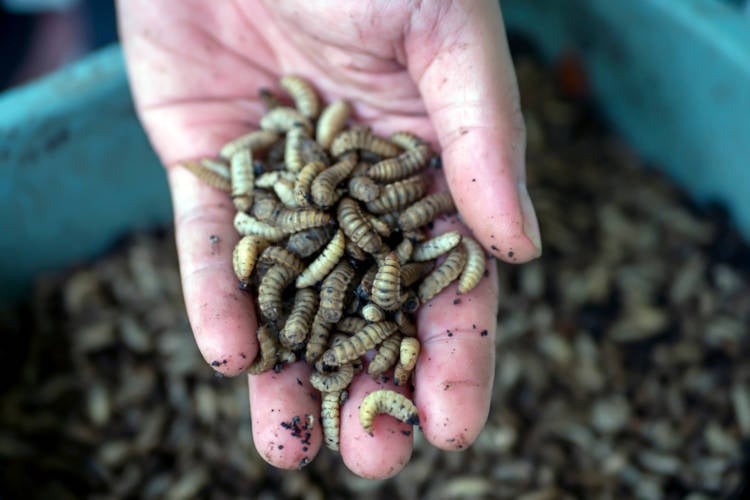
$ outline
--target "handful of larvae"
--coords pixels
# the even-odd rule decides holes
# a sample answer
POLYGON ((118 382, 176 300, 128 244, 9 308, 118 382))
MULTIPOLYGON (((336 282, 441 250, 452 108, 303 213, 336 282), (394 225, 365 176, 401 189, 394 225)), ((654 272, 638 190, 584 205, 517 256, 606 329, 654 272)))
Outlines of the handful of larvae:
MULTIPOLYGON (((349 125, 351 106, 346 100, 337 100, 321 110, 320 99, 307 81, 295 76, 285 76, 279 81, 295 105, 289 107, 265 88, 259 92, 267 112, 260 121, 260 129, 232 140, 221 148, 218 157, 184 162, 183 166, 211 185, 230 194, 237 211, 233 224, 242 237, 233 250, 233 267, 242 287, 256 291, 262 323, 258 330, 259 355, 247 370, 254 375, 302 359, 314 368, 310 383, 322 393, 322 423, 326 446, 338 450, 340 407, 353 376, 363 368, 362 357, 370 349, 378 349, 366 370, 375 379, 394 367, 394 383, 408 385, 421 348, 411 314, 455 280, 459 280, 458 293, 465 293, 475 287, 485 272, 485 253, 476 241, 454 230, 429 239, 424 228, 440 215, 456 212, 449 192, 427 194, 429 177, 422 170, 430 163, 440 164, 427 143, 409 132, 397 132, 386 138, 375 135, 368 126, 349 125)), ((407 423, 418 424, 418 411, 412 401, 393 390, 370 392, 361 405, 360 420, 365 430, 371 433, 374 416, 385 412, 407 423)))

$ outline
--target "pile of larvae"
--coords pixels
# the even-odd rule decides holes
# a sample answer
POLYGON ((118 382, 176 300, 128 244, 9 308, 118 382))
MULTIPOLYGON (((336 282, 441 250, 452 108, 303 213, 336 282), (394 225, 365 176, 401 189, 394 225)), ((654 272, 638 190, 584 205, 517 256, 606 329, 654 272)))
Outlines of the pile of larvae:
MULTIPOLYGON (((257 303, 262 321, 258 330, 259 354, 247 371, 257 374, 303 358, 313 368, 310 383, 322 393, 322 423, 326 446, 337 451, 340 407, 353 376, 364 368, 361 358, 371 349, 378 350, 367 366, 367 373, 376 379, 394 367, 393 381, 398 385, 410 384, 420 347, 412 314, 456 279, 459 294, 473 289, 485 273, 485 254, 477 241, 453 231, 428 239, 426 229, 436 217, 456 211, 449 192, 428 194, 429 176, 423 171, 428 164, 439 166, 440 158, 433 154, 428 144, 410 132, 397 132, 386 138, 375 135, 368 126, 350 125, 351 105, 345 100, 335 101, 322 110, 319 98, 309 83, 296 76, 281 77, 280 84, 295 104, 289 107, 265 88, 259 92, 266 110, 258 129, 233 140, 222 147, 218 157, 185 162, 184 166, 207 183, 230 194, 237 211, 233 224, 241 236, 233 252, 233 268, 243 288, 257 292, 257 303)), ((408 398, 392 390, 377 390, 367 395, 359 408, 362 427, 372 435, 373 418, 384 412, 412 425, 419 424, 417 408, 408 398)))

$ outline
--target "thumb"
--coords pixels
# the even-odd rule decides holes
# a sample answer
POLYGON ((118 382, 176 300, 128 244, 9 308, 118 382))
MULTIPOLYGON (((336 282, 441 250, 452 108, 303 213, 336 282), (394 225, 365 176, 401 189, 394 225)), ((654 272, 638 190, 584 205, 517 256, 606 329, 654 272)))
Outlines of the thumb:
POLYGON ((541 255, 541 240, 536 215, 525 184, 525 130, 514 69, 508 48, 498 2, 466 0, 452 3, 428 29, 422 30, 415 26, 406 42, 410 70, 418 85, 441 147, 445 173, 451 193, 465 222, 484 246, 496 257, 511 262, 525 262, 541 255))

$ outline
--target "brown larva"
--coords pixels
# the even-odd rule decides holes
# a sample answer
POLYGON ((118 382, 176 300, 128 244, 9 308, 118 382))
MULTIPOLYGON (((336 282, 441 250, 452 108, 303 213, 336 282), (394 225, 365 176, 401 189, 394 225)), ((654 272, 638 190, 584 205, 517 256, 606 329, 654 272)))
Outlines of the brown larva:
POLYGON ((403 231, 409 231, 432 222, 436 217, 442 214, 455 212, 456 208, 449 192, 442 192, 426 196, 409 207, 399 216, 399 225, 403 231))
POLYGON ((303 272, 297 279, 296 284, 297 288, 302 288, 312 286, 325 277, 336 265, 344 254, 345 248, 345 239, 343 231, 340 228, 321 253, 303 272))
POLYGON ((236 209, 242 211, 246 211, 250 209, 253 203, 254 175, 254 171, 252 153, 249 149, 240 149, 231 156, 230 165, 231 196, 236 209))
POLYGON ((396 364, 399 356, 399 349, 403 335, 397 332, 390 336, 382 342, 378 349, 376 354, 368 366, 368 374, 373 377, 378 377, 396 364))
POLYGON ((431 239, 418 244, 415 247, 412 256, 412 260, 419 262, 432 260, 446 253, 456 247, 461 242, 461 234, 457 231, 451 231, 439 235, 431 239))
POLYGON ((235 246, 233 251, 232 260, 234 272, 239 280, 244 283, 248 282, 253 271, 258 257, 263 248, 267 245, 267 241, 256 235, 249 235, 241 238, 235 246))
POLYGON ((356 163, 356 155, 347 155, 338 162, 320 173, 314 180, 311 186, 311 194, 313 202, 320 207, 326 208, 331 206, 338 198, 336 189, 339 183, 347 177, 356 163))
POLYGON ((360 422, 363 428, 368 434, 372 435, 374 418, 380 414, 387 414, 399 420, 411 425, 419 425, 418 410, 414 403, 405 396, 395 391, 382 389, 374 391, 368 394, 363 400, 360 406, 360 422))
POLYGON ((394 158, 388 158, 372 165, 368 171, 368 175, 375 180, 382 182, 391 182, 411 176, 420 171, 426 164, 431 153, 429 147, 425 143, 413 149, 408 150, 394 158))
POLYGON ((322 248, 325 244, 329 242, 335 233, 335 228, 329 224, 324 226, 312 228, 292 234, 287 241, 287 248, 301 257, 308 257, 322 248))
POLYGON ((348 338, 340 344, 332 347, 323 353, 321 359, 324 366, 329 367, 334 367, 352 361, 365 354, 367 350, 372 349, 397 330, 397 325, 389 321, 368 324, 352 336, 348 338))
POLYGON ((295 109, 287 107, 276 107, 263 116, 260 121, 260 125, 261 129, 277 132, 287 132, 295 127, 303 127, 308 134, 312 133, 312 125, 309 119, 304 116, 295 109))
POLYGON ((416 364, 419 354, 421 345, 417 338, 409 337, 402 339, 400 346, 399 360, 395 367, 393 380, 395 385, 402 386, 407 385, 416 364))
POLYGON ((394 313, 393 318, 398 326, 400 332, 406 337, 416 337, 417 333, 417 328, 405 312, 399 310, 394 313))
POLYGON ((482 248, 477 241, 470 237, 464 237, 462 242, 467 253, 467 262, 459 280, 458 291, 461 294, 466 293, 475 287, 479 282, 483 276, 486 268, 486 257, 482 248))
POLYGON ((256 177, 255 182, 255 187, 259 188, 270 189, 281 179, 285 179, 291 181, 296 181, 296 174, 287 171, 275 170, 274 171, 266 172, 256 177))
POLYGON ((272 131, 266 130, 255 130, 234 139, 223 145, 218 156, 222 158, 228 160, 238 151, 245 149, 249 149, 254 155, 259 155, 269 149, 279 138, 278 134, 272 131))
POLYGON ((303 207, 310 206, 312 199, 310 191, 313 182, 320 173, 327 169, 327 167, 325 163, 317 161, 306 164, 298 174, 294 190, 294 196, 299 206, 303 207))
POLYGON ((378 269, 373 282, 371 296, 371 300, 386 311, 391 311, 397 309, 400 304, 400 291, 401 287, 400 272, 400 264, 395 253, 392 252, 387 255, 378 269))
POLYGON ((340 99, 328 105, 322 112, 317 123, 316 138, 317 142, 324 148, 328 149, 334 139, 343 128, 351 113, 351 106, 346 100, 340 99))
POLYGON ((378 265, 374 264, 368 269, 362 277, 358 286, 356 290, 357 295, 361 298, 365 300, 370 300, 371 296, 373 282, 378 269, 378 265))
POLYGON ((426 191, 427 185, 425 178, 421 175, 417 175, 406 179, 382 186, 380 196, 376 199, 366 204, 368 211, 374 214, 384 214, 396 211, 400 211, 420 199, 426 191))
POLYGON ((284 160, 286 168, 291 172, 299 172, 303 166, 302 149, 305 139, 309 138, 303 127, 294 127, 286 134, 285 151, 285 155, 284 160))
POLYGON ((363 202, 370 202, 376 199, 380 194, 380 186, 372 179, 364 175, 360 175, 351 177, 348 184, 349 194, 353 198, 363 202))
POLYGON ((247 368, 247 372, 251 374, 260 374, 273 368, 277 361, 277 357, 278 347, 276 343, 275 335, 270 326, 266 324, 259 327, 257 332, 258 346, 258 352, 255 359, 251 365, 247 368))
POLYGON ((328 392, 322 394, 321 409, 321 422, 325 446, 334 451, 339 451, 340 421, 340 409, 345 397, 342 397, 347 391, 338 391, 336 392, 328 392))
POLYGON ((355 274, 354 268, 345 260, 341 260, 331 272, 326 277, 321 284, 319 313, 326 322, 335 323, 341 319, 344 303, 349 285, 355 274))
POLYGON ((357 202, 351 198, 345 197, 339 202, 337 213, 337 218, 339 225, 343 230, 346 236, 368 253, 375 253, 380 249, 382 242, 380 237, 365 218, 357 202))
POLYGON ((274 219, 276 226, 285 233, 290 234, 316 227, 324 226, 329 222, 331 217, 328 213, 313 208, 295 209, 289 209, 284 207, 279 210, 274 219))
POLYGON ((363 319, 359 317, 353 316, 348 316, 341 319, 336 325, 337 332, 338 331, 350 334, 354 334, 356 333, 366 326, 367 322, 363 319))
POLYGON ((277 264, 271 267, 265 274, 262 279, 259 287, 257 300, 259 308, 263 317, 270 321, 276 321, 280 316, 282 308, 281 296, 284 290, 294 279, 297 275, 295 270, 283 265, 277 264))
POLYGON ((233 222, 235 228, 239 234, 244 236, 251 235, 257 235, 269 241, 279 241, 285 237, 285 232, 278 228, 263 222, 243 212, 237 212, 233 222))
POLYGON ((324 372, 315 371, 311 374, 310 379, 311 385, 316 389, 324 393, 344 390, 351 382, 354 375, 354 369, 351 363, 347 363, 330 372, 322 373, 324 372))
POLYGON ((403 239, 397 246, 394 250, 394 254, 395 253, 400 264, 405 264, 410 260, 414 250, 414 244, 411 240, 407 239, 403 239))
POLYGON ((296 350, 302 347, 307 338, 316 309, 318 305, 318 294, 313 288, 303 288, 297 290, 294 300, 293 307, 285 324, 279 335, 279 340, 283 346, 296 350))
POLYGON ((318 117, 320 110, 320 101, 317 94, 312 87, 309 82, 300 77, 291 75, 287 75, 282 77, 279 82, 281 87, 287 91, 294 101, 297 109, 304 116, 312 120, 318 117))
POLYGON ((412 150, 417 148, 426 144, 425 141, 415 134, 407 131, 401 131, 391 134, 388 138, 388 140, 405 150, 412 150))
POLYGON ((269 246, 260 254, 260 261, 265 263, 280 264, 290 268, 297 274, 301 273, 304 270, 305 264, 293 253, 284 248, 277 246, 269 246))
POLYGON ((226 175, 222 172, 207 166, 200 160, 187 160, 180 163, 180 165, 206 184, 210 186, 225 192, 231 193, 231 183, 229 173, 227 169, 226 175))
POLYGON ((362 317, 369 322, 377 322, 385 320, 385 312, 378 306, 371 302, 363 306, 360 312, 362 317))
POLYGON ((450 252, 442 263, 426 277, 419 286, 418 292, 419 298, 421 303, 426 303, 456 279, 457 279, 465 267, 467 259, 467 255, 463 246, 458 246, 450 252))
POLYGON ((311 367, 319 359, 326 349, 331 330, 333 325, 324 320, 319 309, 313 319, 310 331, 310 335, 307 342, 305 352, 305 360, 311 367))
POLYGON ((369 126, 359 125, 351 127, 347 130, 339 133, 332 142, 330 148, 331 154, 335 157, 339 157, 346 153, 358 150, 364 150, 386 158, 394 156, 399 153, 398 147, 386 140, 373 134, 369 126))
POLYGON ((286 179, 281 179, 276 183, 274 184, 273 189, 278 198, 285 207, 294 209, 299 207, 294 194, 294 182, 286 179))
POLYGON ((386 238, 390 236, 392 231, 391 227, 385 222, 380 219, 374 215, 370 213, 364 212, 365 217, 372 227, 381 237, 386 238))

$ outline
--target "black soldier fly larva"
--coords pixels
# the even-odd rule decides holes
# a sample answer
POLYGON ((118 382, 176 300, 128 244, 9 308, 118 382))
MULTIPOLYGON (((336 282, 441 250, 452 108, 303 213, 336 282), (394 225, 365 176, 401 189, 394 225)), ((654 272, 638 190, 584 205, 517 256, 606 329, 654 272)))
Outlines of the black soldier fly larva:
POLYGON ((377 390, 368 394, 363 400, 360 407, 360 423, 365 431, 372 436, 373 432, 373 425, 375 417, 380 414, 387 414, 399 420, 412 425, 419 425, 418 409, 412 401, 402 394, 391 390, 377 390))
POLYGON ((297 109, 301 114, 309 119, 313 120, 317 118, 320 112, 320 102, 317 94, 312 87, 307 81, 300 77, 292 75, 288 75, 282 77, 279 81, 280 86, 286 90, 290 94, 294 101, 297 109))

